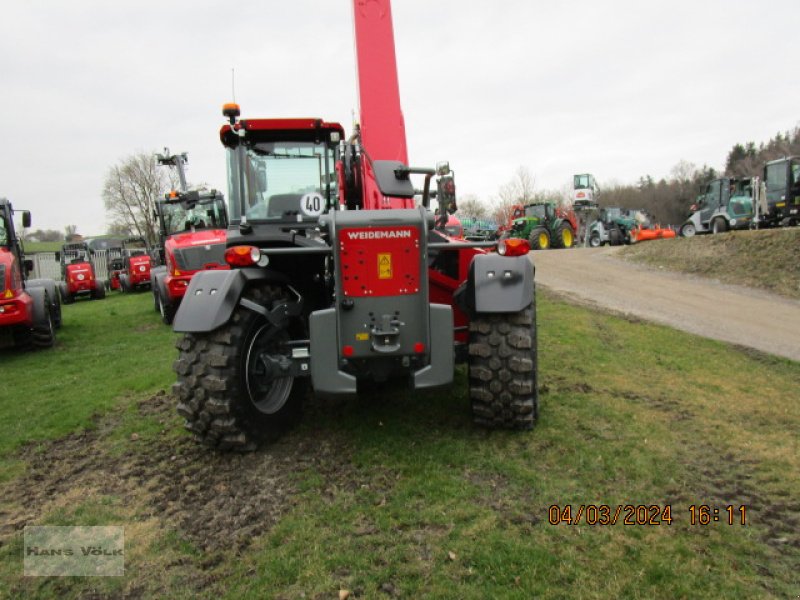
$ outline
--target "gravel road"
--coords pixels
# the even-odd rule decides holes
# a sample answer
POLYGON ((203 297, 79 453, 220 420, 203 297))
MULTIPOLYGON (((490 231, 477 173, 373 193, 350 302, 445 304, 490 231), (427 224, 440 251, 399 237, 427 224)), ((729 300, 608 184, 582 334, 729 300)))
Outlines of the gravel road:
POLYGON ((800 302, 750 288, 722 284, 716 281, 635 264, 614 256, 619 248, 604 247, 595 249, 586 248, 532 252, 531 256, 536 268, 537 284, 582 303, 624 313, 706 337, 753 348, 768 353, 800 361, 800 302))

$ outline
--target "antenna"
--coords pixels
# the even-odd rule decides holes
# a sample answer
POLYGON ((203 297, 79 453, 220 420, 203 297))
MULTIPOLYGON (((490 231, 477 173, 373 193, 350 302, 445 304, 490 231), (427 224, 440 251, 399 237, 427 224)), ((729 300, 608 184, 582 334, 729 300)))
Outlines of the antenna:
POLYGON ((236 100, 235 93, 235 68, 231 67, 231 76, 232 96, 232 100, 235 104, 236 100))

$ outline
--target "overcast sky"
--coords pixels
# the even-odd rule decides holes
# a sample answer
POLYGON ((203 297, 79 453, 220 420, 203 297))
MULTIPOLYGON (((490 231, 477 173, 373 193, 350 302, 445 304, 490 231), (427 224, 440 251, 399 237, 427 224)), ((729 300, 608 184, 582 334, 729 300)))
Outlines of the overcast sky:
MULTIPOLYGON (((666 176, 679 159, 720 168, 734 142, 763 141, 800 123, 800 67, 797 50, 800 4, 797 0, 751 1, 535 1, 394 0, 393 6, 400 86, 411 164, 422 167, 447 159, 456 173, 459 194, 473 193, 488 201, 521 164, 535 174, 538 187, 559 188, 578 172, 593 172, 600 183, 633 182, 641 175, 666 176)), ((72 223, 85 235, 102 233, 107 225, 100 193, 107 168, 135 151, 155 151, 164 147, 189 153, 189 180, 224 189, 224 154, 218 138, 222 103, 231 100, 231 67, 236 69, 236 96, 244 117, 315 117, 341 122, 349 133, 357 103, 350 0, 130 1, 2 1, 0 18, 0 195, 33 212, 34 228, 59 228, 72 223)))

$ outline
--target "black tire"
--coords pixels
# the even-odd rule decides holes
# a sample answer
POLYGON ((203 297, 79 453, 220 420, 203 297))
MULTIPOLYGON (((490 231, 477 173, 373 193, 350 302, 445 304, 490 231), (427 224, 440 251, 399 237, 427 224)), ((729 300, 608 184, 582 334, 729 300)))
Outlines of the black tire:
POLYGON ((53 346, 55 342, 55 327, 53 321, 49 296, 45 290, 42 296, 44 300, 34 297, 34 324, 31 332, 30 341, 35 348, 49 348, 53 346))
POLYGON ((120 291, 123 293, 128 293, 132 290, 130 290, 129 280, 126 274, 122 273, 124 274, 120 274, 119 280, 120 284, 120 291))
POLYGON ((101 280, 95 280, 95 288, 92 294, 92 298, 99 300, 105 299, 106 293, 104 282, 101 280))
MULTIPOLYGON (((220 450, 250 451, 255 449, 261 440, 279 435, 297 422, 302 410, 302 399, 308 388, 307 378, 280 377, 265 381, 256 379, 261 364, 256 354, 259 347, 267 351, 288 355, 291 351, 282 347, 281 342, 288 341, 290 333, 287 329, 276 329, 262 316, 239 305, 226 325, 210 333, 184 335, 176 344, 181 353, 173 366, 179 379, 172 389, 179 402, 176 412, 186 419, 185 426, 204 444, 220 450)), ((282 288, 269 286, 264 288, 248 290, 244 296, 269 308, 287 299, 282 288)), ((304 331, 293 331, 295 335, 306 336, 305 327, 295 325, 304 331)))
POLYGON ((54 295, 53 300, 55 300, 51 302, 51 313, 53 324, 56 329, 61 329, 63 322, 62 315, 62 311, 60 291, 57 291, 54 295))
POLYGON ((570 224, 566 222, 562 222, 556 231, 554 236, 552 239, 552 248, 572 248, 575 244, 575 233, 570 224))
POLYGON ((599 247, 603 245, 603 241, 602 241, 599 233, 596 231, 590 235, 589 242, 590 247, 599 247))
POLYGON ((712 234, 717 234, 726 232, 728 228, 728 222, 723 218, 719 217, 714 219, 712 223, 712 234))
POLYGON ((623 245, 623 238, 622 233, 619 228, 616 227, 609 230, 609 245, 613 246, 623 245))
POLYGON ((153 286, 151 290, 152 292, 155 312, 160 312, 159 299, 159 294, 157 286, 153 286))
POLYGON ((549 248, 551 244, 550 233, 543 227, 536 227, 531 232, 529 236, 529 242, 532 250, 544 250, 549 248))
POLYGON ((690 222, 688 222, 681 226, 680 235, 687 238, 690 237, 694 237, 697 233, 695 225, 690 222))
POLYGON ((58 281, 57 285, 62 303, 67 303, 67 298, 68 300, 69 294, 68 289, 66 283, 63 281, 58 281))
POLYGON ((75 299, 74 295, 73 295, 68 292, 67 292, 64 298, 64 304, 70 304, 74 303, 75 299))
POLYGON ((158 302, 158 309, 161 315, 162 322, 167 325, 171 325, 174 319, 174 317, 177 311, 177 306, 169 301, 170 300, 159 293, 157 298, 158 302))
POLYGON ((538 376, 536 308, 535 301, 520 313, 480 314, 469 323, 469 390, 474 423, 489 428, 516 429, 531 429, 538 418, 539 409, 537 380, 538 376))

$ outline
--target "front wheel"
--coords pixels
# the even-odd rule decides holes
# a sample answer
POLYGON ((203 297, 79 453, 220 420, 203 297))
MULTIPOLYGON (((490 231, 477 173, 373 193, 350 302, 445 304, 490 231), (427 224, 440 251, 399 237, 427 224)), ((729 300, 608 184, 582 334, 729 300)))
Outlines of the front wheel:
POLYGON ((532 230, 529 236, 530 247, 534 250, 544 250, 549 248, 551 243, 550 236, 546 229, 542 227, 538 227, 532 230))
POLYGON ((600 247, 603 243, 600 236, 599 232, 593 232, 590 236, 589 241, 589 245, 594 248, 600 247))
MULTIPOLYGON (((281 363, 291 359, 290 328, 277 328, 261 315, 239 305, 227 324, 213 332, 198 334, 187 334, 176 343, 181 353, 174 366, 179 378, 173 389, 179 401, 177 412, 186 419, 185 426, 203 443, 217 449, 246 451, 255 449, 260 441, 271 436, 277 436, 297 422, 302 409, 302 399, 307 389, 307 379, 294 378, 281 368, 281 363)), ((247 291, 246 298, 269 309, 286 300, 285 292, 281 288, 271 286, 247 291)), ((305 331, 292 331, 296 335, 305 336, 305 331)))
POLYGON ((174 319, 177 309, 176 305, 170 302, 169 298, 165 298, 160 292, 157 296, 158 306, 162 321, 165 325, 171 325, 174 319))
POLYGON ((537 334, 535 299, 531 305, 518 313, 480 314, 469 323, 469 390, 474 423, 491 428, 514 429, 531 429, 538 418, 537 353, 537 334))
POLYGON ((682 237, 692 237, 696 235, 696 228, 694 224, 690 222, 684 224, 681 228, 680 233, 682 237))

